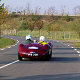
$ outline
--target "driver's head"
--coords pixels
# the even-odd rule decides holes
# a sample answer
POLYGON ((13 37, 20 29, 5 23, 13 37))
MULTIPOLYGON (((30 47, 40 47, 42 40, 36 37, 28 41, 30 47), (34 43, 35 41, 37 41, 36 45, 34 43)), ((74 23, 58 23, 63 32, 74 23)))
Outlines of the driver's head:
POLYGON ((40 36, 39 40, 41 41, 45 41, 45 37, 44 36, 40 36))
POLYGON ((29 39, 31 40, 31 36, 29 35, 28 35, 26 36, 26 40, 30 40, 29 39))

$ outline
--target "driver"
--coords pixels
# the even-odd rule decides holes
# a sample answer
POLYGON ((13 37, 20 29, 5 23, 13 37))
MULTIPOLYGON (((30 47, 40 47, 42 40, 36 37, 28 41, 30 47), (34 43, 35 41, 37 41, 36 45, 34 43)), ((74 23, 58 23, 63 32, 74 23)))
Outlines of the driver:
POLYGON ((43 45, 47 44, 45 41, 45 37, 44 36, 40 36, 38 44, 39 43, 43 45))
POLYGON ((24 44, 30 43, 33 43, 32 39, 31 41, 31 36, 29 35, 26 36, 26 42, 25 40, 24 44))

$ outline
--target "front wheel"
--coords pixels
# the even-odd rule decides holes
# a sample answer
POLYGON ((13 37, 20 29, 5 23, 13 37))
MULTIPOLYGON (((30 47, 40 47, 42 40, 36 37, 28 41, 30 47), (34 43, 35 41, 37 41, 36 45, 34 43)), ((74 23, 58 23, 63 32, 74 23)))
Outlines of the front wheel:
POLYGON ((20 60, 21 62, 22 58, 21 55, 20 57, 18 53, 18 60, 20 60))

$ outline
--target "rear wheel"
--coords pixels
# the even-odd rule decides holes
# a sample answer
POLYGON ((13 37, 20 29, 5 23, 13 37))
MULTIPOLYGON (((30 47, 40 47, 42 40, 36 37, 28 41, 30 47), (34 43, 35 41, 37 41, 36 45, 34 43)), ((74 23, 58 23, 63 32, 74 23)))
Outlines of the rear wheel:
POLYGON ((49 61, 51 59, 52 53, 52 49, 49 49, 49 50, 46 56, 46 60, 49 61))
POLYGON ((50 49, 49 52, 49 57, 51 60, 52 54, 52 49, 50 49))
POLYGON ((45 58, 46 61, 49 61, 50 57, 49 54, 49 50, 45 58))
POLYGON ((21 62, 22 58, 21 55, 20 57, 18 53, 18 60, 20 60, 21 62))

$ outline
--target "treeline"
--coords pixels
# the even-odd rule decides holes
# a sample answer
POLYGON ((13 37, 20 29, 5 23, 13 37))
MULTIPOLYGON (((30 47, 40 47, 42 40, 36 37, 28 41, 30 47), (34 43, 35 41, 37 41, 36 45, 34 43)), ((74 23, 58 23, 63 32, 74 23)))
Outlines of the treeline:
POLYGON ((9 29, 13 30, 11 29, 16 29, 18 31, 23 30, 27 30, 27 29, 31 30, 31 32, 35 29, 39 30, 39 34, 40 34, 40 30, 47 30, 47 32, 54 31, 74 31, 78 33, 80 36, 80 17, 79 16, 75 17, 77 16, 71 16, 67 15, 65 16, 61 16, 47 15, 33 15, 35 14, 27 15, 22 14, 20 15, 15 13, 15 15, 13 12, 12 14, 8 14, 7 19, 6 17, 6 22, 5 23, 1 25, 1 30, 9 29))
MULTIPOLYGON (((80 38, 80 16, 70 16, 68 14, 64 15, 65 9, 62 9, 62 15, 55 15, 55 7, 50 7, 47 11, 46 10, 44 15, 40 15, 39 12, 39 8, 36 8, 34 12, 31 12, 29 5, 28 3, 27 11, 27 13, 24 9, 22 13, 22 11, 14 12, 9 13, 8 9, 6 9, 4 8, 4 4, 3 4, 1 5, 0 6, 0 33, 1 35, 1 31, 6 30, 4 29, 11 30, 16 29, 18 31, 25 30, 29 29, 31 32, 36 29, 37 30, 39 31, 39 36, 40 34, 40 30, 46 30, 49 34, 51 30, 52 31, 74 31, 78 33, 80 38)), ((78 9, 79 10, 78 6, 76 9, 75 7, 75 11, 78 9)), ((74 14, 76 15, 78 13, 74 14)))
MULTIPOLYGON (((0 4, 0 39, 1 37, 1 26, 6 20, 6 19, 8 12, 6 9, 5 7, 4 9, 4 3, 2 4, 0 4)), ((0 0, 0 1, 1 1, 2 0, 0 0)))

